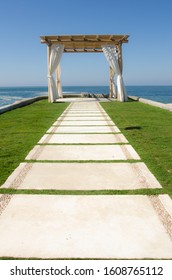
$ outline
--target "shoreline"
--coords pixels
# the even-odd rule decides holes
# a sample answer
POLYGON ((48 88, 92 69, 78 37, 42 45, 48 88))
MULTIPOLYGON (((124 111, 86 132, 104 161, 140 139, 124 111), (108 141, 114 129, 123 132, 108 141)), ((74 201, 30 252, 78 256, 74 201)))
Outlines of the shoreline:
POLYGON ((14 103, 0 107, 0 114, 2 114, 9 111, 22 107, 29 105, 40 100, 47 99, 49 98, 46 96, 38 96, 36 97, 30 98, 26 98, 19 101, 15 101, 14 103))
MULTIPOLYGON (((0 107, 0 114, 2 114, 9 111, 26 106, 31 104, 40 100, 47 99, 48 99, 48 97, 44 95, 40 96, 36 96, 36 97, 22 99, 11 104, 3 106, 0 107)), ((167 104, 155 101, 148 99, 143 98, 141 97, 128 95, 128 98, 134 101, 143 103, 156 107, 170 111, 172 111, 172 103, 167 103, 167 104)), ((82 93, 80 94, 72 94, 66 94, 66 96, 64 97, 78 97, 82 95, 82 93)))
MULTIPOLYGON (((20 87, 0 87, 0 107, 13 104, 16 101, 21 101, 24 97, 25 99, 29 98, 32 98, 38 96, 46 95, 48 90, 47 86, 24 86, 20 87)), ((169 104, 167 103, 172 103, 172 85, 170 86, 131 86, 126 85, 126 89, 128 97, 129 96, 136 96, 140 98, 151 100, 155 102, 159 102, 164 104, 165 105, 169 104)), ((108 95, 109 93, 109 88, 108 84, 103 86, 63 86, 63 93, 66 94, 79 94, 82 92, 84 92, 92 94, 103 94, 108 95)))
POLYGON ((130 96, 129 94, 128 98, 132 100, 137 102, 141 102, 146 104, 154 106, 154 107, 158 107, 162 109, 169 110, 167 111, 172 111, 172 103, 166 103, 168 104, 157 102, 158 101, 154 101, 147 99, 136 96, 130 96))

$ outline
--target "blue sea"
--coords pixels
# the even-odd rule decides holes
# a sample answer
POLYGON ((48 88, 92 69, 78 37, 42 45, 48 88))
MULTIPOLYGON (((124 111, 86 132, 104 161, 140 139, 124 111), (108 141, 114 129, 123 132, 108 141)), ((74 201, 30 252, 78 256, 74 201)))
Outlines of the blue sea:
MULTIPOLYGON (((0 107, 11 104, 22 99, 27 98, 31 98, 37 96, 43 95, 47 95, 47 91, 48 91, 47 87, 0 87, 0 107)), ((127 94, 144 98, 163 103, 172 103, 172 86, 126 86, 127 94)), ((86 92, 100 94, 108 94, 109 92, 109 87, 107 86, 63 86, 63 92, 66 93, 75 93, 86 92)))

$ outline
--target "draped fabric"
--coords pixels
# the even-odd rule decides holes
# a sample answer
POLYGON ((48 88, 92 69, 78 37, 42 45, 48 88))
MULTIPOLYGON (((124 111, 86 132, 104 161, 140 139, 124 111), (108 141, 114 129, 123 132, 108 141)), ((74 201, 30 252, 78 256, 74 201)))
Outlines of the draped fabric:
POLYGON ((61 57, 64 49, 64 46, 60 44, 58 45, 52 45, 51 47, 51 51, 49 63, 48 75, 49 85, 49 91, 50 97, 49 95, 50 101, 51 102, 55 102, 58 97, 59 97, 58 94, 56 84, 53 76, 60 62, 61 57))
POLYGON ((61 69, 60 64, 59 62, 56 72, 56 83, 58 95, 61 99, 63 96, 62 88, 60 79, 61 77, 61 69))
MULTIPOLYGON (((117 75, 117 99, 122 102, 127 101, 127 96, 124 83, 123 80, 118 61, 118 55, 117 51, 116 46, 112 45, 105 45, 107 46, 102 46, 102 49, 104 53, 106 58, 113 70, 114 76, 117 75)), ((113 79, 114 81, 114 78, 113 79)))
POLYGON ((115 74, 114 70, 110 65, 110 85, 112 92, 112 96, 110 97, 117 98, 117 94, 116 85, 114 80, 115 74))

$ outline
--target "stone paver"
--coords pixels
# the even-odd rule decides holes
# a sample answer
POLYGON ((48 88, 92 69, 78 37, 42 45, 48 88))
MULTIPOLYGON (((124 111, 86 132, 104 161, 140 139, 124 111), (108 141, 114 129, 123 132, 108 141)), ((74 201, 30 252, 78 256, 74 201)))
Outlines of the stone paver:
MULTIPOLYGON (((152 196, 140 195, 28 195, 20 195, 0 194, 0 257, 43 258, 103 258, 128 259, 159 258, 172 259, 172 199, 167 195, 152 196)), ((36 160, 36 162, 22 162, 9 177, 2 188, 46 190, 131 190, 149 188, 158 189, 162 187, 143 162, 136 162, 141 159, 131 145, 127 144, 127 140, 96 100, 88 98, 79 98, 72 102, 64 112, 50 128, 46 134, 39 141, 42 145, 36 145, 30 152, 26 158, 28 160, 36 160), (112 163, 102 161, 113 160, 112 163), (85 159, 93 162, 83 162, 85 159), (125 160, 132 159, 132 163, 125 160), (61 160, 66 162, 55 162, 61 160)), ((67 98, 59 100, 59 102, 67 101, 67 98)))
POLYGON ((15 170, 2 187, 7 188, 34 189, 47 189, 70 190, 123 190, 149 188, 161 188, 160 184, 148 169, 144 163, 138 162, 140 163, 83 163, 85 164, 77 163, 23 163, 15 170), (22 181, 20 179, 22 173, 22 181))
POLYGON ((101 120, 103 121, 96 121, 92 120, 86 121, 88 120, 84 121, 71 121, 73 120, 69 121, 64 120, 62 121, 57 121, 52 125, 55 126, 60 126, 58 125, 65 126, 102 126, 113 125, 115 124, 111 121, 101 120))
POLYGON ((46 134, 40 139, 39 143, 59 144, 68 143, 92 143, 128 143, 127 139, 125 138, 123 134, 46 134))
POLYGON ((80 161, 87 160, 119 160, 134 159, 139 160, 140 158, 136 152, 132 147, 131 145, 46 145, 41 145, 43 146, 36 145, 30 152, 26 158, 28 160, 82 160, 80 161))
POLYGON ((62 114, 62 115, 67 114, 72 114, 70 115, 75 114, 79 115, 78 114, 80 115, 85 114, 83 115, 87 114, 85 115, 90 115, 94 114, 92 115, 96 114, 95 115, 99 114, 103 114, 107 115, 106 112, 102 111, 98 110, 100 109, 94 110, 84 110, 86 109, 80 110, 76 110, 78 109, 74 110, 71 109, 69 110, 62 114))
MULTIPOLYGON (((32 195, 14 195, 5 210, 0 217, 0 230, 1 234, 0 243, 0 256, 16 257, 59 258, 172 258, 172 242, 169 235, 160 220, 149 197, 145 196, 127 196, 76 196, 32 195)), ((164 208, 158 197, 154 198, 163 212, 164 208)))
POLYGON ((93 103, 93 104, 98 101, 105 102, 111 102, 106 98, 85 98, 87 97, 81 98, 75 98, 71 97, 73 98, 67 97, 69 98, 61 98, 57 100, 58 103, 69 102, 75 103, 76 101, 77 105, 78 108, 80 102, 82 107, 82 103, 84 106, 87 102, 87 104, 93 103))
POLYGON ((107 116, 107 113, 104 111, 99 109, 95 110, 85 110, 83 109, 82 111, 76 110, 70 110, 70 109, 62 113, 62 117, 64 115, 72 115, 70 116, 74 115, 78 115, 76 116, 81 115, 81 116, 84 115, 93 115, 97 116, 102 115, 107 116))
MULTIPOLYGON (((84 102, 82 102, 82 105, 81 103, 76 101, 77 102, 75 102, 71 105, 71 109, 76 108, 80 108, 78 109, 84 108, 88 109, 93 108, 99 108, 99 104, 97 102, 93 102, 97 100, 93 99, 95 98, 91 99, 93 98, 89 99, 91 98, 85 99, 84 97, 84 102), (88 101, 90 102, 87 102, 88 101)), ((83 101, 83 99, 81 100, 83 101)))
MULTIPOLYGON (((90 109, 92 108, 88 109, 84 108, 85 109, 79 107, 79 108, 72 109, 74 108, 72 108, 67 111, 74 112, 74 111, 77 112, 82 112, 80 113, 85 112, 92 112, 92 111, 96 112, 100 112, 100 108, 96 108, 90 109)), ((104 111, 102 110, 102 112, 106 112, 104 111)))
POLYGON ((59 117, 58 120, 73 121, 88 121, 86 120, 90 121, 90 120, 95 121, 99 121, 103 120, 101 121, 108 120, 112 120, 108 117, 98 116, 83 116, 85 117, 81 116, 71 116, 69 117, 59 117))
POLYGON ((47 132, 48 133, 101 133, 99 132, 106 133, 110 133, 114 132, 117 133, 121 131, 115 126, 79 126, 79 125, 74 127, 70 126, 60 126, 56 127, 52 126, 47 132))
POLYGON ((97 117, 105 117, 103 118, 109 117, 105 114, 100 112, 101 113, 93 113, 95 114, 91 113, 73 113, 67 112, 69 113, 65 113, 65 114, 61 116, 64 117, 79 117, 77 116, 82 117, 90 117, 88 116, 96 118, 97 117))

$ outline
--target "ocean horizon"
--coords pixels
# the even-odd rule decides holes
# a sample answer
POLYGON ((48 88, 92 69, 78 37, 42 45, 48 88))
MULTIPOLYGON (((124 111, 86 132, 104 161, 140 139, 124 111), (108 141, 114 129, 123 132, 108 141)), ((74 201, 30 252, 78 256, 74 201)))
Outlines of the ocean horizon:
MULTIPOLYGON (((1 107, 12 104, 17 101, 27 98, 30 98, 43 95, 47 95, 48 90, 47 86, 22 86, 18 87, 0 87, 0 107, 1 107)), ((129 95, 136 96, 155 101, 160 102, 165 104, 172 103, 172 86, 138 86, 134 85, 136 86, 126 86, 127 95, 129 95)), ((63 92, 68 94, 85 92, 99 94, 109 94, 109 86, 63 86, 63 92)))

